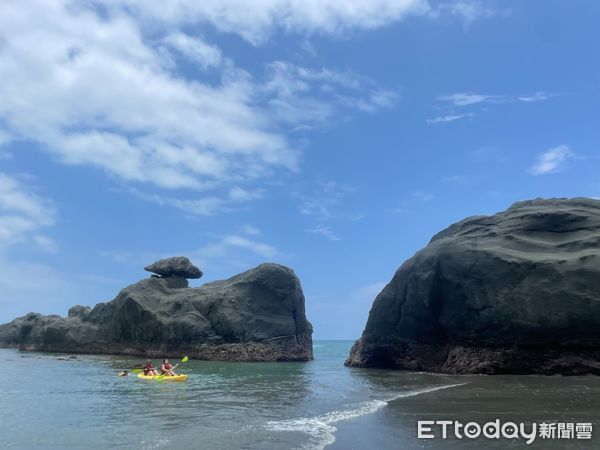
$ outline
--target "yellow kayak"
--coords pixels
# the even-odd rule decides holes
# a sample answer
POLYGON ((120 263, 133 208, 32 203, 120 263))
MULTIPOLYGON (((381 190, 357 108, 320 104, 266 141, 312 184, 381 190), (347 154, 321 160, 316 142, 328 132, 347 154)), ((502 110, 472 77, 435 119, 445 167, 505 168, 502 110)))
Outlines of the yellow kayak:
POLYGON ((151 376, 145 375, 141 373, 137 375, 138 378, 148 380, 153 380, 158 378, 161 377, 161 381, 175 381, 180 382, 187 381, 188 375, 165 376, 164 377, 158 376, 151 376))

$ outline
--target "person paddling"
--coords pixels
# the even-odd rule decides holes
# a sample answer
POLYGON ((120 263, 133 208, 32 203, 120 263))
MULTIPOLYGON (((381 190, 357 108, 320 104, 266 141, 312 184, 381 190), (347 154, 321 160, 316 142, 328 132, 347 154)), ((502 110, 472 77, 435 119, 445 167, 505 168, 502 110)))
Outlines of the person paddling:
POLYGON ((145 366, 144 369, 144 375, 149 376, 158 376, 159 374, 158 372, 151 361, 148 361, 145 366))
POLYGON ((176 376, 174 370, 176 366, 172 366, 169 361, 168 359, 164 359, 161 368, 161 372, 163 375, 170 376, 176 376))

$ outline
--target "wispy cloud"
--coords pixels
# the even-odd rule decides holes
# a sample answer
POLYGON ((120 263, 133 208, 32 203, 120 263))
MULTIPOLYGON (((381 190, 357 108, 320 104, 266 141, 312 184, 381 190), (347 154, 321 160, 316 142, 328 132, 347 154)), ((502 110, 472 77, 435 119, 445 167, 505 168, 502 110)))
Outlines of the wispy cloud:
POLYGON ((159 192, 148 193, 136 188, 111 189, 116 192, 124 192, 142 200, 162 207, 175 208, 187 214, 194 216, 211 216, 236 210, 243 204, 248 201, 260 199, 263 195, 263 189, 247 189, 236 186, 225 190, 219 190, 215 193, 195 193, 191 195, 182 196, 166 195, 159 192))
POLYGON ((213 272, 224 268, 228 269, 246 267, 262 262, 287 257, 277 247, 259 238, 260 229, 247 225, 242 227, 242 232, 217 235, 209 235, 208 243, 198 248, 172 249, 168 251, 150 251, 138 252, 124 249, 103 251, 99 254, 120 264, 142 267, 155 260, 176 255, 186 255, 197 265, 203 269, 208 268, 213 272))
POLYGON ((101 251, 100 256, 108 258, 116 262, 121 263, 126 263, 130 261, 135 258, 135 254, 131 252, 127 251, 119 250, 108 250, 106 251, 101 251))
POLYGON ((272 258, 278 255, 278 250, 273 246, 256 240, 241 236, 235 235, 228 235, 223 238, 222 244, 230 247, 234 247, 246 249, 260 256, 267 258, 272 258))
POLYGON ((255 236, 260 235, 261 233, 260 229, 251 225, 247 224, 246 224, 241 227, 243 233, 248 235, 255 236))
POLYGON ((108 4, 114 12, 131 11, 135 16, 172 26, 209 23, 220 31, 237 34, 257 46, 266 41, 277 32, 294 33, 310 36, 315 34, 341 36, 355 30, 368 30, 378 28, 403 19, 409 15, 427 15, 431 10, 427 0, 354 0, 350 8, 346 0, 302 0, 260 1, 246 2, 242 1, 226 2, 215 0, 194 1, 186 0, 169 3, 168 7, 143 0, 112 0, 101 5, 108 4))
POLYGON ((313 184, 315 185, 308 188, 298 189, 292 195, 299 200, 299 212, 304 215, 312 216, 320 220, 339 219, 352 221, 361 219, 363 215, 357 212, 349 212, 344 208, 343 203, 347 196, 355 191, 355 188, 332 180, 321 180, 313 184))
POLYGON ((277 247, 254 236, 233 233, 230 234, 214 236, 209 243, 197 249, 187 252, 195 263, 204 268, 209 269, 213 274, 215 271, 224 270, 229 271, 233 268, 240 269, 246 269, 262 262, 286 259, 286 255, 280 251, 277 247))
POLYGON ((3 141, 17 138, 33 141, 59 161, 70 166, 93 166, 137 189, 147 186, 173 193, 156 197, 156 202, 178 198, 172 205, 197 214, 209 214, 228 209, 222 204, 254 200, 257 195, 244 195, 235 185, 256 184, 275 173, 299 171, 300 145, 291 141, 288 131, 321 127, 355 112, 370 113, 394 106, 396 94, 355 73, 320 67, 304 67, 281 60, 267 64, 264 72, 251 73, 239 67, 217 47, 196 34, 181 32, 210 22, 225 32, 234 32, 257 44, 274 29, 335 33, 346 28, 375 28, 418 9, 420 1, 390 2, 386 0, 361 3, 350 8, 342 1, 330 1, 317 17, 307 13, 306 5, 291 1, 254 3, 182 2, 158 8, 147 2, 116 0, 101 4, 93 1, 72 8, 69 1, 50 2, 17 2, 6 5, 0 18, 0 39, 3 43, 0 64, 5 69, 0 87, 0 121, 10 127, 3 131, 3 141), (185 70, 188 64, 212 72, 210 79, 185 70), (199 200, 182 198, 180 191, 200 191, 206 194, 199 200), (148 33, 149 24, 164 23, 148 33), (28 47, 28 57, 24 60, 22 49, 28 47), (42 47, 32 42, 45 42, 42 47))
POLYGON ((569 146, 565 145, 561 145, 550 149, 538 156, 536 162, 529 170, 532 175, 543 175, 557 172, 561 170, 567 160, 576 156, 569 146))
POLYGON ((542 92, 536 92, 536 93, 529 95, 516 97, 516 100, 527 103, 532 102, 543 101, 558 95, 558 94, 554 93, 542 92))
POLYGON ((56 213, 56 208, 50 199, 39 196, 32 187, 28 185, 21 180, 0 172, 0 249, 24 241, 31 240, 46 250, 53 248, 52 239, 39 233, 40 229, 54 225, 56 213))
POLYGON ((290 124, 294 130, 301 129, 305 130, 330 124, 333 119, 339 120, 339 116, 352 111, 371 113, 379 110, 393 107, 397 99, 397 94, 391 91, 379 88, 371 79, 348 71, 336 71, 324 68, 317 69, 304 67, 283 61, 276 61, 267 66, 268 74, 265 84, 260 90, 266 94, 266 109, 279 121, 290 124))
POLYGON ((466 106, 485 102, 494 101, 498 97, 484 94, 472 93, 459 92, 439 97, 438 100, 450 103, 455 106, 466 106))
POLYGON ((466 28, 474 22, 480 20, 488 19, 496 15, 497 11, 493 9, 483 2, 474 0, 455 0, 441 4, 438 8, 439 12, 451 15, 461 19, 466 28))
POLYGON ((484 103, 510 103, 521 102, 528 103, 546 100, 558 95, 557 93, 538 92, 528 95, 515 96, 507 95, 497 95, 468 92, 459 92, 438 97, 438 101, 446 102, 458 107, 464 107, 484 103))
POLYGON ((164 38, 163 42, 170 47, 181 53, 181 54, 199 65, 202 69, 217 68, 224 62, 224 58, 219 48, 213 45, 208 44, 200 38, 191 36, 180 32, 176 32, 171 34, 164 38))
POLYGON ((432 194, 427 192, 420 191, 416 191, 412 193, 412 196, 416 199, 423 201, 429 201, 435 199, 435 195, 432 194))
POLYGON ((427 124, 432 125, 434 124, 445 123, 453 122, 457 120, 469 117, 473 117, 473 113, 467 113, 463 114, 452 114, 441 116, 436 117, 432 119, 428 119, 426 120, 427 124))
POLYGON ((426 123, 429 125, 454 122, 461 119, 468 118, 475 118, 477 110, 482 111, 484 110, 483 106, 524 103, 531 103, 545 101, 560 94, 540 91, 532 94, 525 95, 487 94, 472 92, 458 92, 438 97, 437 100, 442 104, 436 105, 436 109, 444 111, 446 113, 430 119, 426 119, 426 123), (468 112, 455 112, 460 111, 470 111, 468 112))
POLYGON ((58 250, 58 246, 57 242, 53 239, 45 235, 37 234, 32 237, 32 239, 39 247, 45 251, 50 252, 55 252, 58 250))
POLYGON ((331 226, 327 225, 317 225, 317 226, 305 230, 306 232, 314 234, 320 235, 332 241, 340 241, 341 239, 336 235, 331 226))

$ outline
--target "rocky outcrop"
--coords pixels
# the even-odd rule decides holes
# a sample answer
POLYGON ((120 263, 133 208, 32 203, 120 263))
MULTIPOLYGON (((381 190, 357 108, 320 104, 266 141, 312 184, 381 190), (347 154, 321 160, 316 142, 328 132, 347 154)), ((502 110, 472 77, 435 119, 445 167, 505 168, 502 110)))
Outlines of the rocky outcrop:
POLYGON ((188 283, 187 279, 197 279, 201 278, 203 274, 201 270, 192 264, 190 260, 187 257, 180 256, 176 257, 172 257, 159 260, 152 264, 145 267, 144 270, 154 273, 153 277, 164 278, 169 288, 177 288, 188 287, 188 283))
POLYGON ((264 264, 227 280, 208 283, 198 288, 174 287, 171 283, 174 278, 197 273, 186 268, 174 272, 150 265, 151 271, 160 273, 161 277, 150 277, 125 288, 110 302, 97 304, 93 309, 81 306, 70 308, 68 317, 46 316, 32 313, 0 326, 0 346, 41 351, 81 353, 125 354, 153 357, 185 355, 198 359, 242 361, 302 361, 312 359, 312 327, 305 317, 304 298, 300 283, 291 269, 275 264, 264 264))
POLYGON ((348 366, 389 368, 452 373, 483 373, 600 374, 600 200, 578 199, 540 199, 521 202, 496 215, 471 217, 453 225, 433 237, 430 243, 400 267, 391 281, 376 298, 362 336, 354 345, 346 362, 348 366))

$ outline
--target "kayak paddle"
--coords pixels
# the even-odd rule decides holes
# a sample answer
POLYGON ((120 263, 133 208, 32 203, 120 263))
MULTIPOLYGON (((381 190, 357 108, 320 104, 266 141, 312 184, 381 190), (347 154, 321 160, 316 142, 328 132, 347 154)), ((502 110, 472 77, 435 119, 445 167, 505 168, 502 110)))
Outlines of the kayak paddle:
POLYGON ((123 370, 118 373, 118 376, 127 376, 128 373, 137 374, 139 374, 143 372, 145 370, 141 368, 134 368, 136 369, 127 370, 123 370))
MULTIPOLYGON (((181 361, 181 362, 175 365, 171 370, 171 371, 178 367, 181 363, 185 363, 189 361, 189 360, 188 356, 184 356, 181 361)), ((166 374, 161 374, 163 375, 159 375, 155 380, 158 382, 162 381, 166 376, 169 376, 166 374)))

